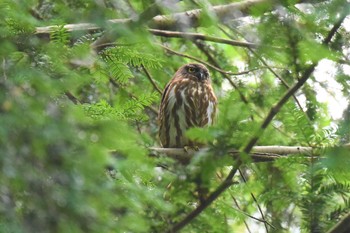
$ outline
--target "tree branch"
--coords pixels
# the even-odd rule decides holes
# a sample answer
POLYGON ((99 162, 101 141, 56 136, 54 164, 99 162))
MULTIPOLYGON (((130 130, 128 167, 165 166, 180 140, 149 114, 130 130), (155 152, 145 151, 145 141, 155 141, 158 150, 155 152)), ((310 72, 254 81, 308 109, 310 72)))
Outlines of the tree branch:
POLYGON ((80 100, 74 96, 71 92, 67 91, 66 90, 65 94, 69 100, 73 102, 73 103, 77 105, 77 104, 81 104, 80 100))
MULTIPOLYGON (((251 157, 254 162, 268 162, 273 161, 279 158, 284 157, 287 155, 298 154, 304 154, 309 155, 314 148, 310 147, 288 146, 254 146, 250 154, 251 157)), ((153 147, 148 149, 153 153, 158 153, 165 154, 169 157, 176 159, 185 164, 189 162, 193 156, 197 153, 203 153, 208 152, 209 148, 203 148, 198 151, 190 150, 186 151, 182 148, 157 148, 153 147)), ((237 159, 241 153, 237 150, 233 149, 228 152, 233 159, 237 159)))
MULTIPOLYGON (((251 191, 250 193, 253 200, 256 204, 258 208, 258 210, 261 216, 262 220, 264 220, 264 226, 267 233, 269 232, 268 227, 268 222, 267 222, 264 214, 260 205, 257 200, 255 196, 251 191)), ((241 170, 242 169, 238 169, 240 175, 244 182, 245 183, 247 183, 247 179, 246 178, 241 170)))
MULTIPOLYGON (((312 150, 316 148, 311 147, 295 146, 280 146, 276 145, 274 146, 254 146, 251 151, 251 152, 259 154, 272 154, 281 156, 285 155, 296 154, 311 154, 312 150)), ((181 156, 192 157, 195 153, 204 152, 208 151, 208 148, 201 148, 199 151, 191 150, 186 151, 182 148, 162 148, 151 147, 149 150, 160 153, 164 153, 170 156, 177 156, 175 155, 181 156)), ((234 154, 238 154, 240 153, 237 149, 233 149, 228 152, 234 154)))
MULTIPOLYGON (((157 29, 170 30, 183 29, 191 27, 196 27, 200 26, 200 22, 203 15, 202 9, 195 9, 184 12, 167 15, 157 15, 149 20, 150 17, 154 14, 158 12, 157 9, 151 9, 141 13, 139 19, 144 19, 150 21, 147 23, 150 28, 157 29)), ((206 10, 212 15, 216 16, 218 20, 223 22, 236 19, 250 15, 251 11, 257 8, 263 13, 269 11, 275 3, 275 1, 269 0, 246 0, 244 1, 223 5, 218 5, 206 10)), ((78 24, 67 24, 63 26, 69 32, 82 30, 87 31, 99 30, 103 28, 93 23, 80 23, 78 24)), ((110 24, 127 24, 138 23, 137 19, 127 18, 125 19, 111 19, 106 22, 110 24)), ((59 26, 56 25, 52 26, 36 27, 35 34, 47 35, 53 30, 54 30, 59 26)), ((300 0, 295 3, 303 3, 309 1, 300 0)), ((319 2, 325 1, 323 0, 319 2)))
POLYGON ((148 31, 154 35, 158 36, 167 37, 184 38, 192 40, 204 40, 219 43, 226 44, 234 46, 249 48, 254 48, 258 47, 258 45, 253 43, 237 41, 228 39, 225 39, 217 37, 196 33, 183 32, 173 31, 162 30, 154 29, 148 29, 148 31))
POLYGON ((161 90, 157 85, 151 75, 148 71, 144 66, 145 65, 141 65, 142 68, 146 75, 146 76, 151 83, 155 90, 161 95, 162 95, 162 91, 161 90))
MULTIPOLYGON (((171 30, 180 28, 182 29, 190 27, 198 27, 200 20, 202 16, 202 9, 195 9, 184 12, 177 13, 170 15, 159 15, 152 18, 148 23, 149 27, 156 29, 162 29, 171 30)), ((264 6, 263 10, 267 11, 270 9, 265 5, 273 5, 272 1, 268 0, 247 0, 245 1, 239 2, 223 5, 213 6, 209 11, 214 15, 220 20, 222 21, 235 19, 249 15, 251 9, 256 8, 260 6, 264 6)), ((80 23, 78 24, 70 24, 64 25, 65 29, 70 32, 83 30, 87 31, 98 30, 102 28, 96 24, 90 23, 80 23)), ((55 25, 56 26, 37 27, 34 34, 50 34, 51 31, 56 29, 59 26, 55 25)), ((128 17, 127 19, 112 19, 107 21, 107 23, 112 24, 130 24, 136 21, 128 17)))
MULTIPOLYGON (((172 233, 176 232, 180 230, 193 220, 195 218, 204 210, 214 201, 219 197, 222 192, 223 192, 234 183, 231 178, 230 180, 226 179, 217 187, 217 189, 212 192, 207 199, 202 202, 199 206, 192 211, 181 221, 173 225, 169 230, 165 231, 167 233, 172 233)), ((239 166, 239 164, 235 164, 232 169, 237 170, 239 166)))
MULTIPOLYGON (((281 77, 283 76, 278 75, 267 63, 260 55, 251 48, 248 48, 251 53, 253 53, 254 56, 264 64, 267 68, 276 78, 280 80, 283 85, 288 89, 290 88, 289 84, 281 77)), ((310 120, 306 113, 304 111, 301 104, 300 103, 296 96, 293 93, 293 98, 298 106, 300 110, 301 110, 306 117, 310 124, 310 120)), ((232 39, 232 36, 227 33, 222 27, 218 26, 221 31, 227 36, 232 39)), ((231 30, 233 29, 229 27, 231 30)))
POLYGON ((350 232, 350 213, 344 217, 334 226, 328 231, 326 232, 329 233, 346 233, 350 232))

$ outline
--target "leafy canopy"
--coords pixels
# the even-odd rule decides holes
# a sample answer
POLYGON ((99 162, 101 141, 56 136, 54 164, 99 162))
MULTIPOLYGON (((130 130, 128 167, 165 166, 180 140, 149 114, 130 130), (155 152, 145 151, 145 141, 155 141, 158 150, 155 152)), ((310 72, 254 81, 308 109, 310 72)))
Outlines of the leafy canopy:
MULTIPOLYGON (((228 155, 229 150, 243 148, 253 137, 258 137, 258 145, 313 146, 312 156, 300 155, 288 156, 264 163, 254 163, 247 154, 239 175, 235 176, 231 185, 199 215, 184 225, 184 232, 255 232, 263 228, 270 232, 292 232, 295 228, 306 232, 325 232, 338 222, 350 210, 349 164, 348 149, 338 146, 349 142, 349 106, 339 121, 331 118, 327 104, 317 101, 320 89, 344 98, 349 98, 349 33, 345 27, 339 27, 329 43, 323 43, 349 7, 345 0, 323 1, 281 1, 272 5, 265 2, 223 17, 214 14, 211 6, 227 4, 231 1, 218 0, 196 1, 169 1, 169 5, 156 1, 109 1, 77 0, 56 1, 42 0, 16 1, 2 0, 0 7, 0 232, 164 232, 201 204, 198 200, 199 192, 212 193, 224 180, 234 162, 228 155), (146 148, 159 145, 157 137, 157 111, 161 98, 161 91, 178 67, 195 59, 209 63, 213 86, 219 98, 219 113, 217 122, 213 127, 189 129, 188 136, 209 145, 209 152, 197 154, 187 166, 165 156, 156 157, 146 148), (147 30, 149 24, 161 28, 162 24, 153 19, 155 15, 179 13, 198 8, 203 9, 195 24, 173 29, 179 32, 183 30, 229 40, 254 43, 254 48, 236 46, 186 37, 172 38, 166 33, 156 35, 147 30), (320 82, 315 72, 309 74, 308 80, 281 109, 266 129, 261 130, 262 122, 288 89, 305 75, 309 68, 325 60, 330 61, 336 73, 327 75, 327 83, 320 82), (91 23, 89 30, 71 30, 63 25, 91 23), (36 33, 37 27, 58 25, 45 33, 36 33), (133 18, 130 23, 112 23, 107 20, 133 18), (331 82, 336 85, 336 91, 330 86, 331 82)), ((173 21, 163 21, 165 28, 173 21)))

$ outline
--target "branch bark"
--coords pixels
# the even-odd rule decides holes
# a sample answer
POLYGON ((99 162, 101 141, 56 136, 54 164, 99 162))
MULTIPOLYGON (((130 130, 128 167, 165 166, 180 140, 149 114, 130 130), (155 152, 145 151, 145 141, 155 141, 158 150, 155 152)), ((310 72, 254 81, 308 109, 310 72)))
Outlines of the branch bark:
POLYGON ((343 218, 334 226, 328 231, 326 232, 329 233, 346 233, 350 232, 350 213, 343 218))
POLYGON ((241 47, 250 48, 254 48, 258 47, 258 45, 253 43, 237 41, 233 40, 220 38, 197 33, 191 33, 174 31, 170 31, 154 29, 149 29, 148 31, 154 35, 158 36, 169 37, 182 38, 186 38, 192 40, 203 40, 208 41, 225 44, 241 47))
POLYGON ((144 66, 145 65, 141 65, 142 70, 145 72, 146 76, 151 83, 155 90, 161 95, 162 95, 162 91, 157 85, 149 72, 144 66))
MULTIPOLYGON (((284 157, 287 155, 299 154, 310 155, 315 148, 310 147, 294 146, 254 146, 250 154, 251 157, 254 162, 266 162, 273 161, 279 158, 284 157)), ((157 148, 153 147, 148 149, 153 153, 158 153, 165 154, 169 157, 176 159, 185 164, 189 162, 193 156, 197 153, 203 153, 208 152, 209 148, 202 148, 198 151, 190 150, 186 151, 182 148, 157 148)), ((240 153, 237 149, 233 149, 229 151, 229 155, 236 159, 239 157, 240 153)))
MULTIPOLYGON (((213 15, 220 21, 224 21, 231 20, 246 16, 255 8, 263 7, 265 11, 269 10, 273 4, 273 1, 269 0, 247 0, 243 1, 224 5, 213 6, 211 9, 207 10, 213 15)), ((167 16, 165 15, 161 15, 154 17, 151 21, 149 25, 152 28, 154 28, 166 30, 183 29, 191 27, 199 27, 200 23, 203 13, 202 9, 195 9, 185 12, 172 14, 167 16)))
MULTIPOLYGON (((148 24, 150 28, 167 30, 182 29, 190 27, 199 27, 201 18, 203 16, 202 9, 195 9, 184 12, 178 13, 170 15, 159 15, 154 17, 150 20, 148 24)), ((251 10, 258 7, 263 6, 266 12, 270 8, 265 6, 272 6, 273 1, 269 0, 248 0, 239 2, 223 5, 214 6, 208 11, 217 17, 220 21, 231 20, 249 15, 251 10)), ((70 24, 64 25, 65 29, 70 32, 83 30, 88 31, 101 29, 101 27, 96 24, 90 23, 80 23, 78 24, 70 24)), ((57 26, 36 27, 35 34, 49 34, 53 30, 57 28, 57 26)), ((136 21, 128 17, 127 19, 112 19, 107 21, 107 23, 112 24, 129 24, 136 21)))
MULTIPOLYGON (((269 11, 276 3, 276 1, 270 0, 246 0, 244 1, 223 5, 218 5, 206 10, 210 14, 217 18, 218 20, 223 22, 236 19, 247 16, 255 9, 258 9, 262 13, 269 11)), ((189 11, 167 15, 158 15, 150 19, 148 23, 149 27, 154 29, 171 30, 185 29, 187 28, 200 26, 200 23, 203 16, 203 9, 194 9, 189 11)), ((83 30, 88 31, 101 29, 101 27, 93 23, 81 23, 77 24, 70 24, 64 25, 65 29, 70 32, 83 30)), ((124 24, 138 23, 138 19, 126 18, 124 19, 111 19, 106 22, 112 25, 117 24, 121 25, 124 24)), ((50 32, 58 27, 57 25, 53 26, 36 27, 35 34, 50 34, 50 32)), ((147 11, 140 14, 139 18, 142 21, 147 21, 150 15, 159 11, 147 11)), ((309 1, 300 0, 295 3, 304 3, 309 1)), ((319 2, 325 1, 323 0, 319 2)))

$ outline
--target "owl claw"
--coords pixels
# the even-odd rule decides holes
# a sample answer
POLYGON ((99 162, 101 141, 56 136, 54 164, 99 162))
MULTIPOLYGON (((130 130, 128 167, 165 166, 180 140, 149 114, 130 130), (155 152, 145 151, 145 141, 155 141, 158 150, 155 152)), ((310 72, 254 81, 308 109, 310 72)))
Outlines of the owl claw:
POLYGON ((188 152, 190 149, 190 147, 188 146, 184 146, 184 151, 188 153, 188 152))
POLYGON ((199 151, 199 147, 197 146, 184 146, 185 153, 186 151, 188 154, 189 150, 193 149, 191 150, 199 151))

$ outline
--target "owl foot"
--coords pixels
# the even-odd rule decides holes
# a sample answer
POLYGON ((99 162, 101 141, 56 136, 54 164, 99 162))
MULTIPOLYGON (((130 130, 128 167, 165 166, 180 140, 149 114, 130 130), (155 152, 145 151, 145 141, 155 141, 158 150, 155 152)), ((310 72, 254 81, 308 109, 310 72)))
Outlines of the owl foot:
POLYGON ((197 146, 184 146, 184 148, 185 152, 189 152, 189 150, 192 150, 199 151, 199 147, 197 146))

